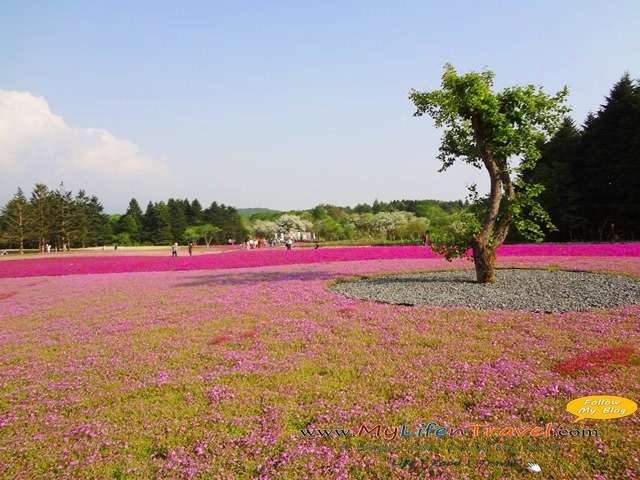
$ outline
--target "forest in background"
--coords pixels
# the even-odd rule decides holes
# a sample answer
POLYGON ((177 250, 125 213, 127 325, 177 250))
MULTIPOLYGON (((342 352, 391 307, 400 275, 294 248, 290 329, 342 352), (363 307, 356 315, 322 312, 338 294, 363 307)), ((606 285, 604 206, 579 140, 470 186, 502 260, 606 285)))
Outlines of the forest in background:
POLYGON ((174 242, 187 243, 226 244, 230 241, 240 243, 251 237, 270 238, 291 233, 312 232, 315 239, 326 241, 341 241, 362 239, 392 243, 417 241, 430 225, 450 222, 465 207, 461 201, 445 202, 434 200, 406 200, 359 205, 354 208, 320 205, 310 210, 282 212, 265 209, 245 209, 242 213, 233 207, 215 202, 205 209, 198 200, 176 199, 148 203, 144 212, 135 198, 131 199, 125 214, 107 215, 97 197, 88 195, 83 189, 75 194, 65 189, 64 184, 54 190, 37 183, 28 198, 20 188, 4 208, 0 217, 0 247, 19 250, 44 250, 47 244, 57 251, 73 248, 84 248, 108 245, 132 246, 137 245, 169 245, 174 242))
POLYGON ((557 230, 547 232, 546 241, 588 241, 621 240, 631 241, 640 239, 640 82, 625 74, 613 87, 598 111, 587 116, 582 127, 577 127, 573 120, 566 118, 562 126, 555 136, 541 148, 542 156, 534 170, 528 174, 528 180, 544 185, 545 189, 539 197, 540 203, 549 214, 557 230))
MULTIPOLYGON (((426 229, 436 233, 459 227, 460 216, 469 205, 467 201, 399 200, 344 207, 325 204, 303 211, 278 212, 260 208, 239 209, 215 202, 205 209, 198 200, 174 199, 148 203, 144 212, 135 198, 131 199, 127 211, 119 215, 106 215, 98 198, 80 190, 75 194, 62 184, 56 190, 37 183, 28 197, 20 188, 0 212, 0 248, 43 250, 48 243, 55 250, 113 245, 168 245, 174 242, 184 243, 188 241, 225 244, 232 240, 240 243, 250 236, 268 238, 294 231, 308 231, 321 241, 383 243, 417 243, 426 229)), ((541 146, 542 155, 535 168, 526 174, 526 180, 546 187, 538 199, 550 216, 557 229, 547 231, 546 241, 569 241, 638 240, 640 236, 640 107, 640 82, 625 74, 614 86, 597 112, 589 114, 580 128, 568 116, 554 137, 541 146)), ((518 237, 512 233, 509 241, 519 241, 518 237)))

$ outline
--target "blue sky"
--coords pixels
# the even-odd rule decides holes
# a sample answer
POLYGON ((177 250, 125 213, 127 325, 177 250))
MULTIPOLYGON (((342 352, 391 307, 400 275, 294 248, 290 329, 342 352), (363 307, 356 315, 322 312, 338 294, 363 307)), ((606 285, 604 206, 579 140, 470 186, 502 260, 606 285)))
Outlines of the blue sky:
POLYGON ((145 207, 147 202, 178 198, 198 199, 207 207, 213 200, 238 207, 258 206, 285 210, 310 208, 321 203, 353 206, 378 200, 433 198, 448 200, 465 198, 467 183, 477 182, 481 192, 489 188, 485 172, 459 164, 444 173, 436 173, 440 133, 428 118, 413 118, 414 107, 408 99, 409 89, 438 89, 444 63, 451 62, 460 73, 490 67, 496 74, 496 89, 516 84, 542 85, 549 94, 569 85, 572 116, 580 125, 589 111, 598 109, 612 86, 627 70, 634 79, 640 77, 640 1, 547 1, 525 2, 489 1, 226 2, 4 1, 0 2, 0 205, 4 205, 20 186, 28 194, 37 181, 55 188, 62 181, 74 192, 81 188, 101 199, 108 213, 122 213, 133 196, 145 207))

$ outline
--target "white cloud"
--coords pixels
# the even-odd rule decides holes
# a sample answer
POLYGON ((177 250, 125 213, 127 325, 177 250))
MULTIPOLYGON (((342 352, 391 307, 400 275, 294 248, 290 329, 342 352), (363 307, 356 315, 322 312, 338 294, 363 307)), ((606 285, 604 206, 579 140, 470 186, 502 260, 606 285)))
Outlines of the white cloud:
POLYGON ((62 118, 51 111, 45 99, 26 92, 0 90, 0 166, 3 170, 26 171, 45 166, 55 174, 63 174, 72 171, 83 170, 93 172, 96 176, 111 175, 138 175, 164 169, 150 157, 139 152, 138 147, 130 141, 118 139, 105 130, 90 128, 74 128, 66 124, 62 118))
POLYGON ((106 204, 126 204, 131 197, 152 186, 162 189, 171 185, 170 172, 161 162, 140 152, 136 144, 130 141, 117 138, 106 130, 94 128, 75 128, 68 125, 63 118, 53 113, 44 98, 35 96, 28 92, 0 90, 0 185, 2 189, 0 203, 7 200, 20 185, 27 192, 37 183, 43 183, 55 189, 61 181, 75 190, 82 188, 90 194, 95 194, 106 204))

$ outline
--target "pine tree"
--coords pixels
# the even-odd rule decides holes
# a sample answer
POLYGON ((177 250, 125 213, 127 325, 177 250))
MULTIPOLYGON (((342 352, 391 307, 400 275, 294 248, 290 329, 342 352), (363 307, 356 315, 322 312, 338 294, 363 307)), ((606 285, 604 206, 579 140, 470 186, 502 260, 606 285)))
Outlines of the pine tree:
POLYGON ((595 116, 591 116, 586 120, 579 153, 584 165, 578 176, 582 190, 582 215, 589 219, 590 235, 600 240, 604 239, 612 223, 630 229, 636 229, 639 223, 637 209, 640 199, 637 186, 640 179, 637 168, 640 158, 640 98, 637 84, 626 74, 613 86, 606 101, 595 116))
POLYGON ((205 223, 215 225, 222 230, 214 236, 214 243, 220 244, 225 243, 230 239, 245 239, 249 232, 244 225, 240 216, 235 208, 223 204, 219 205, 214 201, 209 208, 205 210, 203 216, 205 223))
POLYGON ((164 202, 160 201, 153 204, 149 202, 145 215, 145 227, 144 236, 147 241, 154 245, 171 245, 174 241, 171 228, 169 210, 167 206, 164 202))
POLYGON ((134 216, 130 214, 125 214, 118 219, 116 231, 119 243, 125 245, 135 244, 140 242, 141 234, 141 230, 134 216))
POLYGON ((76 195, 74 201, 75 218, 77 219, 77 226, 76 230, 77 234, 77 239, 75 239, 73 246, 76 247, 86 248, 90 243, 91 230, 90 213, 90 199, 84 190, 80 189, 76 195))
POLYGON ((25 243, 28 237, 27 236, 32 218, 32 214, 30 206, 22 191, 19 187, 16 193, 3 209, 0 215, 0 224, 2 225, 0 239, 4 243, 17 246, 20 254, 24 254, 25 243))
POLYGON ((33 211, 33 226, 30 231, 29 238, 37 243, 39 251, 43 252, 47 244, 51 241, 50 237, 52 229, 52 222, 53 194, 49 190, 47 186, 43 184, 37 183, 31 193, 30 201, 33 211))
POLYGON ((131 215, 135 219, 138 226, 142 226, 143 222, 144 215, 140 206, 136 199, 132 198, 129 203, 126 213, 126 215, 131 215))
POLYGON ((196 198, 191 203, 191 204, 186 207, 186 221, 188 226, 195 226, 203 224, 203 211, 202 207, 200 203, 196 198))
POLYGON ((64 250, 69 248, 71 241, 74 236, 79 236, 78 231, 78 222, 79 220, 77 211, 75 207, 72 191, 66 189, 63 181, 57 190, 53 192, 51 199, 51 205, 52 231, 54 235, 54 242, 56 250, 64 250))
MULTIPOLYGON (((167 203, 169 215, 169 219, 171 227, 172 237, 175 242, 182 243, 184 239, 184 233, 187 227, 185 205, 181 200, 177 200, 170 198, 167 203)), ((186 205, 189 205, 188 200, 186 205)))
POLYGON ((547 232, 547 240, 564 241, 572 239, 574 230, 586 221, 579 212, 579 187, 575 182, 571 174, 572 166, 578 161, 577 150, 581 136, 572 119, 566 117, 557 133, 545 144, 541 148, 541 157, 533 171, 526 175, 527 181, 533 184, 542 184, 545 188, 538 198, 541 205, 549 214, 558 231, 547 232))
POLYGON ((94 246, 104 245, 109 242, 113 234, 108 215, 104 213, 104 207, 99 201, 96 195, 89 197, 89 201, 85 208, 85 213, 87 216, 89 224, 89 232, 88 239, 89 245, 94 246))
POLYGON ((146 208, 143 218, 141 233, 141 242, 148 244, 153 244, 153 231, 155 227, 155 219, 156 215, 155 208, 153 202, 149 201, 146 208))

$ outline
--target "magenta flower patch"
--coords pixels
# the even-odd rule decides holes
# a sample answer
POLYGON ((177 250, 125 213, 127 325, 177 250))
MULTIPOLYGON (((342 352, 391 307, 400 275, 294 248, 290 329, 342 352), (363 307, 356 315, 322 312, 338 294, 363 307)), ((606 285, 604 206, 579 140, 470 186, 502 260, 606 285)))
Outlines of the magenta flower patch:
MULTIPOLYGON (((174 258, 168 256, 116 256, 108 252, 103 256, 76 256, 64 253, 48 256, 30 257, 26 259, 14 259, 0 262, 0 278, 8 278, 86 274, 164 271, 209 270, 301 264, 378 260, 425 259, 439 257, 428 248, 412 246, 414 247, 357 247, 285 250, 273 249, 246 251, 238 250, 222 253, 189 257, 185 256, 174 258)), ((569 245, 549 244, 503 245, 498 250, 498 257, 572 257, 640 257, 640 242, 631 244, 573 244, 569 245)))

